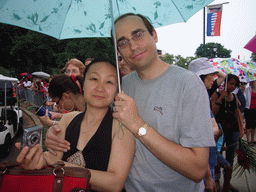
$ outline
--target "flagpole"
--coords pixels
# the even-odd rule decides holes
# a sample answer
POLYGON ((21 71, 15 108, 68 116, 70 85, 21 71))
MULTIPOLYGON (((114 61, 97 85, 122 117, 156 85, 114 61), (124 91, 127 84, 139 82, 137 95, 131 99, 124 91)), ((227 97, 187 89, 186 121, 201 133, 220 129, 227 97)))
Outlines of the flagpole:
POLYGON ((203 54, 204 52, 204 57, 206 57, 206 53, 205 40, 205 6, 203 9, 203 52, 204 50, 203 54))

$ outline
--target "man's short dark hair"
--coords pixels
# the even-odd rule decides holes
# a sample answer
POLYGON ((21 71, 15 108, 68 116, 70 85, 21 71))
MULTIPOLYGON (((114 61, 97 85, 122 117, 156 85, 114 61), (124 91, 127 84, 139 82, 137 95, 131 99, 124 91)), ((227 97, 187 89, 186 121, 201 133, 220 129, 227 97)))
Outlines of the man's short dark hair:
MULTIPOLYGON (((140 17, 143 21, 143 22, 145 25, 151 36, 153 36, 154 27, 153 26, 148 19, 144 16, 140 14, 131 13, 128 13, 124 14, 118 17, 114 22, 115 25, 118 21, 119 21, 126 17, 131 16, 136 16, 140 17)), ((111 28, 111 37, 113 40, 113 32, 111 28)))

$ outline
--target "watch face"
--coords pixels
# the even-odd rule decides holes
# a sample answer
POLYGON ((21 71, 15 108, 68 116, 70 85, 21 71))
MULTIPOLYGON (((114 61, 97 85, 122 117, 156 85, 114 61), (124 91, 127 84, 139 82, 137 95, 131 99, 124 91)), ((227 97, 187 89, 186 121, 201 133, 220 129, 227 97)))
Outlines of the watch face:
POLYGON ((141 135, 145 135, 146 133, 146 129, 142 127, 139 129, 139 134, 141 135))

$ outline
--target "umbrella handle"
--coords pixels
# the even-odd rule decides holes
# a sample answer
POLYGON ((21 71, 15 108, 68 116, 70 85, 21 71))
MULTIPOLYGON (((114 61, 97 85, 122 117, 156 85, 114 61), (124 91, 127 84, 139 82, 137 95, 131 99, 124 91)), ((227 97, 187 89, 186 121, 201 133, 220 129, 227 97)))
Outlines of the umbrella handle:
POLYGON ((120 94, 121 90, 121 82, 120 78, 121 78, 119 70, 118 56, 117 53, 117 46, 116 37, 114 23, 113 7, 113 5, 112 0, 109 0, 111 10, 112 24, 113 39, 114 43, 115 54, 116 66, 117 71, 118 83, 118 91, 120 94))

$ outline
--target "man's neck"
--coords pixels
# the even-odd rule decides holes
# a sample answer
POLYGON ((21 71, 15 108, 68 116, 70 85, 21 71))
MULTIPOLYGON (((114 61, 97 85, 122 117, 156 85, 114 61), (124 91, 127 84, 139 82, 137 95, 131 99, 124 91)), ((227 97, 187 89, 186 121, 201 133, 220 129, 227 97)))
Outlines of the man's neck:
POLYGON ((148 80, 153 79, 161 75, 167 70, 170 65, 167 63, 166 63, 159 58, 156 59, 156 60, 149 65, 148 66, 147 68, 141 69, 136 69, 137 72, 139 76, 142 80, 148 80))

